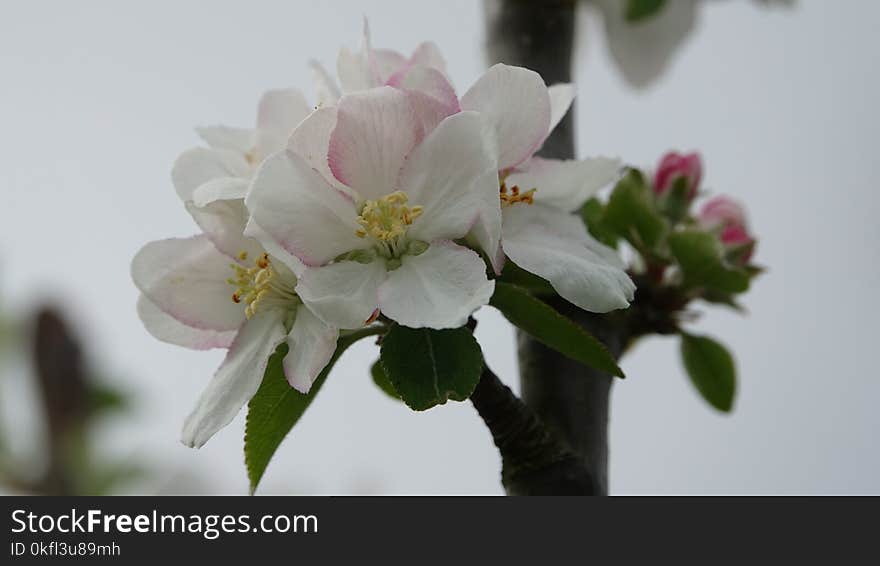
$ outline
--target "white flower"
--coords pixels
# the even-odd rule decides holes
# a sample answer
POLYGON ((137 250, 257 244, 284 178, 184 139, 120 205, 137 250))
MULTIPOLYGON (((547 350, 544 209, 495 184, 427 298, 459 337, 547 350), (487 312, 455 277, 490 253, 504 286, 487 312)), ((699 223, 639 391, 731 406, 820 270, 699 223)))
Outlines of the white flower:
MULTIPOLYGON (((501 246, 503 253, 519 266, 546 279, 563 298, 588 311, 603 312, 626 307, 632 299, 635 287, 625 271, 623 263, 614 251, 593 239, 580 220, 572 214, 592 195, 619 175, 619 160, 600 158, 580 160, 543 159, 533 156, 566 113, 574 97, 573 87, 565 83, 547 88, 539 75, 527 69, 499 64, 489 69, 460 99, 461 109, 479 111, 493 125, 498 143, 500 188, 503 224, 501 246)), ((500 269, 504 258, 500 253, 492 258, 496 270, 500 269)))
POLYGON ((182 439, 186 445, 200 447, 218 430, 227 424, 258 389, 269 358, 280 343, 286 341, 289 349, 283 361, 284 373, 292 386, 305 394, 334 352, 339 330, 321 321, 304 306, 295 291, 300 264, 282 250, 270 248, 271 254, 254 239, 243 235, 249 216, 243 200, 252 176, 267 154, 284 147, 291 131, 309 112, 309 107, 298 90, 268 91, 260 101, 256 128, 250 130, 217 126, 197 129, 210 148, 196 148, 183 153, 174 165, 172 176, 177 192, 205 234, 187 239, 170 239, 147 244, 132 261, 132 276, 141 293, 137 310, 147 330, 160 340, 194 349, 229 348, 227 356, 185 423, 182 439))
POLYGON ((291 385, 305 394, 335 351, 338 330, 321 321, 305 307, 295 292, 297 278, 285 263, 264 252, 254 257, 243 251, 234 259, 219 251, 205 235, 190 238, 163 240, 149 243, 134 257, 131 274, 142 295, 138 307, 142 320, 150 332, 161 340, 196 349, 228 347, 228 354, 185 423, 181 441, 190 446, 200 447, 216 432, 230 422, 258 389, 270 357, 281 342, 287 341, 289 350, 283 361, 284 373, 291 385))
POLYGON ((310 63, 315 77, 319 106, 336 104, 341 95, 386 85, 394 86, 393 82, 414 67, 418 67, 431 69, 445 77, 446 63, 437 46, 432 42, 424 42, 418 45, 409 58, 391 49, 372 48, 368 21, 364 17, 361 47, 359 51, 353 52, 345 47, 340 50, 337 60, 338 84, 320 63, 314 61, 310 63))
MULTIPOLYGON (((294 89, 266 91, 259 102, 256 125, 253 129, 234 128, 225 126, 213 126, 197 128, 199 134, 210 147, 189 149, 176 160, 172 170, 172 179, 179 196, 201 229, 222 252, 232 256, 242 251, 240 237, 248 218, 243 201, 253 174, 266 156, 285 147, 290 133, 312 110, 301 93, 294 89)), ((244 249, 254 257, 263 251, 253 242, 247 242, 244 249)))
POLYGON ((343 96, 335 108, 322 108, 295 130, 288 150, 269 157, 258 172, 246 201, 253 218, 246 232, 297 257, 306 265, 296 292, 319 317, 340 328, 358 328, 380 312, 399 323, 411 327, 449 328, 461 326, 475 309, 487 303, 495 287, 485 274, 485 264, 477 253, 452 241, 466 236, 478 218, 495 247, 500 236, 496 147, 479 115, 466 111, 444 119, 428 135, 411 96, 389 86, 343 96), (323 161, 342 188, 332 186, 321 166, 323 161), (494 211, 481 204, 494 199, 494 211))

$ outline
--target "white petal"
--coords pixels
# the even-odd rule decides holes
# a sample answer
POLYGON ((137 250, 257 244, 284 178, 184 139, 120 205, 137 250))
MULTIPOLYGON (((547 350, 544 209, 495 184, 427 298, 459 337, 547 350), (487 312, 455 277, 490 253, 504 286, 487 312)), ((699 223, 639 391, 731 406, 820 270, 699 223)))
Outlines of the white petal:
POLYGON ((194 409, 185 421, 181 440, 185 445, 198 448, 205 444, 215 433, 228 424, 254 395, 260 386, 269 358, 284 339, 285 333, 282 321, 284 313, 276 309, 261 313, 244 323, 229 350, 225 359, 207 387, 202 393, 194 409))
POLYGON ((332 132, 336 125, 337 108, 333 107, 322 107, 313 112, 295 128, 288 141, 287 149, 301 156, 311 167, 319 172, 325 180, 333 186, 346 192, 351 192, 348 188, 337 180, 330 170, 327 156, 332 132))
POLYGON ((336 178, 366 199, 376 199, 395 191, 399 174, 406 157, 419 140, 420 127, 416 116, 406 94, 391 87, 383 87, 344 96, 339 102, 336 126, 331 135, 328 158, 330 168, 336 178))
POLYGON ((316 378, 325 367, 334 353, 339 333, 337 329, 323 322, 304 306, 299 306, 293 326, 287 338, 289 350, 283 361, 284 373, 291 386, 303 394, 307 394, 316 378))
POLYGON ((172 179, 178 194, 183 201, 192 200, 194 191, 202 184, 220 178, 236 177, 241 178, 249 178, 252 170, 243 155, 235 151, 220 149, 195 148, 186 151, 179 156, 172 169, 172 179))
POLYGON ((312 71, 316 91, 317 103, 319 107, 326 105, 335 105, 340 97, 341 92, 336 82, 322 64, 315 60, 311 60, 308 65, 312 71))
POLYGON ((255 141, 255 133, 254 129, 237 128, 219 125, 214 126, 205 126, 196 128, 197 133, 211 148, 231 150, 241 154, 247 153, 254 147, 255 141))
POLYGON ((623 264, 613 251, 594 240, 587 232, 579 218, 562 210, 536 205, 515 205, 504 209, 503 248, 508 257, 520 267, 546 279, 563 298, 588 311, 601 313, 627 307, 633 296, 635 287, 623 268, 623 264))
POLYGON ((285 139, 293 130, 313 109, 308 103, 300 90, 296 89, 283 89, 279 90, 270 90, 263 94, 258 107, 257 127, 262 130, 272 130, 281 134, 285 139))
POLYGON ((411 205, 423 205, 423 214, 415 221, 410 230, 411 237, 429 242, 435 239, 455 239, 465 236, 479 218, 487 228, 485 245, 490 255, 496 250, 500 236, 501 221, 497 171, 496 149, 492 138, 479 115, 473 112, 462 112, 445 119, 408 157, 400 178, 400 187, 408 194, 411 205))
POLYGON ((312 107, 308 104, 300 91, 295 89, 272 90, 265 93, 259 104, 255 147, 252 156, 254 163, 258 164, 271 154, 284 149, 290 135, 296 126, 312 111, 312 107))
POLYGON ((678 0, 667 2, 657 15, 634 25, 624 19, 624 11, 619 0, 596 0, 604 15, 605 29, 609 50, 614 61, 628 83, 634 87, 644 88, 660 77, 671 61, 675 53, 686 41, 695 27, 698 13, 697 0, 678 0))
POLYGON ((619 177, 621 164, 619 159, 599 157, 580 160, 559 160, 534 157, 522 165, 522 171, 515 171, 508 176, 506 183, 508 187, 518 186, 522 192, 536 187, 535 200, 543 204, 570 211, 578 210, 585 201, 619 177))
POLYGON ((353 92, 368 89, 379 85, 378 79, 373 76, 369 61, 369 54, 371 50, 371 44, 369 22, 365 16, 363 20, 361 46, 359 52, 353 52, 346 48, 341 49, 337 61, 337 73, 343 93, 353 92))
POLYGON ((205 234, 219 251, 232 258, 236 257, 242 252, 246 252, 252 257, 256 257, 263 251, 253 239, 244 236, 243 232, 248 219, 248 213, 242 199, 232 199, 230 200, 217 200, 209 203, 202 207, 196 206, 194 202, 186 202, 185 207, 205 234))
MULTIPOLYGON (((245 231, 249 236, 248 241, 254 241, 268 253, 274 261, 279 261, 290 269, 297 278, 306 268, 302 261, 282 248, 270 235, 251 218, 248 221, 245 231)), ((249 257, 258 257, 261 252, 249 257)))
POLYGON ((448 241, 436 241, 423 253, 417 256, 404 256, 400 267, 388 273, 388 279, 379 289, 379 301, 381 310, 384 314, 402 325, 415 328, 426 327, 438 329, 459 327, 466 323, 469 316, 481 306, 487 304, 494 290, 494 281, 487 280, 485 264, 477 253, 448 241))
POLYGON ((288 150, 275 154, 267 159, 257 172, 246 202, 254 221, 286 251, 296 256, 308 265, 321 265, 346 252, 362 247, 365 243, 354 234, 357 229, 355 205, 350 198, 330 186, 299 156, 288 150))
POLYGON ((446 72, 446 62, 439 49, 435 43, 431 42, 423 42, 417 46, 412 55, 409 62, 414 65, 422 65, 436 69, 445 74, 446 72))
POLYGON ((249 179, 238 178, 234 177, 225 177, 212 180, 202 184, 194 190, 192 201, 198 207, 202 207, 212 202, 219 200, 240 200, 245 197, 250 183, 249 179))
POLYGON ((547 89, 539 74, 527 69, 500 64, 496 64, 483 74, 461 99, 461 109, 478 111, 486 116, 496 129, 499 146, 499 169, 514 167, 532 155, 546 137, 551 119, 550 99, 547 89))
POLYGON ((549 128, 547 134, 551 133, 567 113, 574 99, 576 93, 574 85, 570 83, 559 83, 548 87, 548 94, 550 98, 550 103, 551 115, 549 128))
POLYGON ((299 296, 316 315, 327 323, 339 328, 352 329, 362 327, 372 316, 378 305, 378 288, 387 276, 383 262, 378 260, 366 264, 350 261, 343 261, 322 267, 306 269, 300 278, 296 290, 299 296))
POLYGON ((194 328, 183 324, 160 309, 142 294, 137 301, 137 311, 140 319, 149 333, 160 341, 196 350, 205 350, 215 348, 228 348, 232 342, 236 334, 235 330, 221 332, 194 328))
POLYGON ((228 257, 219 252, 205 236, 197 236, 186 239, 171 239, 152 242, 143 247, 134 258, 132 264, 132 278, 137 286, 156 306, 182 323, 193 328, 222 331, 234 330, 239 327, 244 319, 244 307, 234 303, 231 298, 234 289, 226 282, 233 274, 228 257))

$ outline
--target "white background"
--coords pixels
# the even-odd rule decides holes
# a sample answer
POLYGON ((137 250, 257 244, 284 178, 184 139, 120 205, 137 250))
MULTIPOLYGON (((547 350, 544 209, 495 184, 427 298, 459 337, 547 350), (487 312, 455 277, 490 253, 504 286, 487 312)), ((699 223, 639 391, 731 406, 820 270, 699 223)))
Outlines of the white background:
MULTIPOLYGON (((741 385, 734 414, 722 417, 700 400, 682 373, 674 339, 649 339, 622 362, 629 379, 614 388, 611 434, 611 490, 616 493, 880 493, 880 462, 876 439, 880 390, 876 366, 878 259, 877 119, 880 2, 802 0, 794 10, 767 10, 740 0, 703 4, 695 31, 659 82, 641 92, 628 88, 609 59, 600 23, 591 10, 581 10, 577 64, 579 153, 617 155, 632 163, 650 167, 667 148, 700 149, 707 163, 706 188, 746 201, 760 242, 755 260, 770 268, 745 299, 749 317, 713 310, 693 328, 722 338, 737 354, 741 385)), ((134 396, 136 411, 132 418, 109 420, 100 435, 105 454, 147 463, 153 479, 130 488, 137 491, 244 493, 246 488, 241 449, 243 414, 199 452, 177 442, 182 420, 223 354, 191 352, 155 341, 143 329, 133 309, 137 294, 128 273, 130 258, 147 241, 195 232, 168 179, 176 154, 198 142, 191 126, 216 123, 245 126, 253 123, 257 98, 267 88, 297 86, 312 95, 306 60, 315 57, 332 66, 339 46, 357 47, 362 14, 371 17, 375 45, 408 51, 423 39, 435 39, 446 55, 453 80, 461 94, 483 69, 480 1, 191 2, 3 2, 0 11, 0 304, 7 313, 23 315, 40 300, 51 299, 62 305, 88 337, 92 363, 134 396)), ((264 493, 499 493, 499 458, 470 404, 453 404, 415 415, 373 386, 366 370, 377 354, 365 341, 346 354, 317 400, 271 463, 262 488, 264 493)), ((25 454, 42 440, 21 367, 3 373, 0 408, 15 447, 25 454)), ((492 368, 516 386, 513 333, 496 312, 485 309, 478 334, 492 368)))

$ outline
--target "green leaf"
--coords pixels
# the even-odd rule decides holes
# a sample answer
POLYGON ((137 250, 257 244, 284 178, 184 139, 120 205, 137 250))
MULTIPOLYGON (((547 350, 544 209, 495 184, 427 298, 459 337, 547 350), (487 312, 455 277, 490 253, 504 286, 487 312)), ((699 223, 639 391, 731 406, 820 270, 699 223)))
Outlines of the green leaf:
POLYGON ((668 230, 667 223, 656 207, 655 200, 641 173, 634 169, 630 169, 614 188, 605 209, 603 225, 628 241, 639 251, 654 250, 668 230))
POLYGON ((740 269, 729 267, 723 259, 723 248, 716 235, 708 232, 691 229, 671 234, 668 240, 670 249, 681 268, 686 285, 694 287, 707 287, 725 293, 741 293, 747 290, 749 286, 749 277, 747 273, 740 269))
POLYGON ((497 279, 499 281, 518 286, 538 295, 556 295, 556 291, 548 281, 536 275, 521 268, 508 258, 505 262, 502 275, 497 279))
POLYGON ((386 375, 404 402, 413 410, 422 411, 443 403, 449 399, 462 402, 470 396, 480 379, 482 368, 482 352, 470 330, 466 328, 439 330, 425 328, 417 329, 394 325, 382 341, 380 360, 386 375))
POLYGON ((650 18, 658 14, 666 4, 666 0, 627 0, 624 14, 627 22, 632 24, 640 22, 650 18))
POLYGON ((691 380, 704 399, 719 411, 728 412, 732 409, 736 388, 735 364, 733 358, 723 345, 708 337, 692 335, 684 333, 681 337, 681 354, 684 365, 691 380))
POLYGON ((496 308, 513 324, 527 333, 540 342, 570 358, 589 366, 619 377, 626 377, 618 366, 614 358, 603 344, 577 324, 560 314, 550 306, 531 295, 522 288, 497 281, 495 291, 489 303, 496 308))
POLYGON ((245 429, 244 448, 245 460, 251 493, 255 491, 274 453, 292 428, 299 420, 321 388, 336 361, 349 346, 362 338, 380 333, 382 327, 368 327, 339 338, 336 350, 327 365, 314 382, 308 394, 302 394, 291 387, 284 376, 282 361, 288 350, 287 344, 281 344, 270 359, 260 387, 249 403, 245 429))
POLYGON ((381 364, 381 360, 376 360, 371 367, 371 374, 373 382, 386 394, 390 397, 397 400, 401 400, 400 396, 387 376, 381 364))
POLYGON ((597 198, 593 197, 584 204, 581 210, 581 216, 591 235, 601 242, 611 247, 617 248, 618 238, 616 233, 604 224, 603 219, 605 207, 597 198))
POLYGON ((673 224, 677 224, 683 220, 687 215, 690 206, 691 200, 689 196, 691 190, 688 178, 684 176, 678 176, 672 185, 662 196, 660 200, 660 206, 663 213, 673 224))

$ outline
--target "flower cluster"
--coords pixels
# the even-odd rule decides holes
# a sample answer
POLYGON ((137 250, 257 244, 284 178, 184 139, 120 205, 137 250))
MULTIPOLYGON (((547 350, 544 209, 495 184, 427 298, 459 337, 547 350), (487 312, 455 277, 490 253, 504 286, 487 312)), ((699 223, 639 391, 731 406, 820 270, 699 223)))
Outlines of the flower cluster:
POLYGON ((261 98, 253 130, 216 126, 197 129, 207 146, 184 152, 173 166, 172 178, 178 195, 202 232, 194 237, 148 243, 133 260, 132 276, 142 295, 137 308, 148 331, 161 340, 195 349, 228 348, 227 356, 184 424, 183 443, 198 447, 228 423, 258 390, 270 357, 284 343, 283 373, 292 387, 306 394, 333 355, 339 338, 371 324, 440 330, 461 328, 475 311, 488 303, 508 262, 545 280, 563 298, 583 309, 600 313, 628 307, 636 289, 617 253, 591 236, 577 213, 588 198, 620 177, 621 165, 617 159, 553 160, 534 155, 570 107, 575 91, 569 84, 547 86, 538 74, 523 68, 495 64, 459 97, 449 78, 437 46, 424 42, 408 57, 390 50, 372 48, 367 27, 360 50, 339 52, 336 78, 316 64, 317 106, 311 107, 297 90, 269 91, 261 98))

